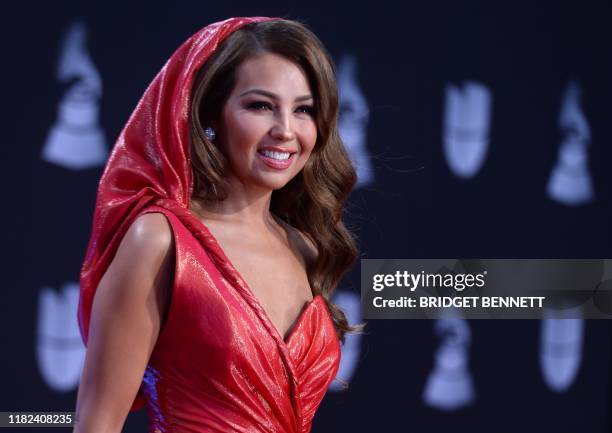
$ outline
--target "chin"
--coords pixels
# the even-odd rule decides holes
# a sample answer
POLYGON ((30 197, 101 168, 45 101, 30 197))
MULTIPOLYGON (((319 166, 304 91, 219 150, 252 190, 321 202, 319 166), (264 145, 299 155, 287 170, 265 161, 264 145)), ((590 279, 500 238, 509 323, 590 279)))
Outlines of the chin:
POLYGON ((266 189, 272 190, 272 191, 281 189, 289 183, 295 176, 267 176, 265 175, 258 178, 257 180, 257 184, 266 189))
POLYGON ((274 191, 281 189, 286 186, 289 182, 289 180, 285 180, 287 181, 277 182, 267 182, 265 185, 266 188, 271 190, 274 191))

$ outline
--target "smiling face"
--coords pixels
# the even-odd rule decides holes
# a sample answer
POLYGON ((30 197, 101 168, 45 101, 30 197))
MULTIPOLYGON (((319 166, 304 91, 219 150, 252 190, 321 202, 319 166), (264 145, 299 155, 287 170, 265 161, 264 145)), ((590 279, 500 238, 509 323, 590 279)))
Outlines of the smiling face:
POLYGON ((306 75, 300 66, 281 56, 270 53, 264 53, 243 62, 237 69, 235 85, 221 113, 220 119, 215 125, 222 148, 229 162, 232 180, 236 180, 246 186, 266 190, 275 190, 281 188, 301 171, 309 157, 317 139, 317 130, 314 109, 314 100, 306 75))

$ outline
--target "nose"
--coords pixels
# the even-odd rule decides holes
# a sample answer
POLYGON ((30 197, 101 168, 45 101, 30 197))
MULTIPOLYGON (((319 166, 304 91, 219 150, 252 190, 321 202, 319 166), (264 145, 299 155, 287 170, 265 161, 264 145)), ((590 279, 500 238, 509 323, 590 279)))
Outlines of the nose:
POLYGON ((273 126, 270 131, 270 135, 276 139, 283 141, 290 141, 295 139, 295 134, 291 126, 290 119, 289 121, 288 116, 279 116, 278 120, 273 126))

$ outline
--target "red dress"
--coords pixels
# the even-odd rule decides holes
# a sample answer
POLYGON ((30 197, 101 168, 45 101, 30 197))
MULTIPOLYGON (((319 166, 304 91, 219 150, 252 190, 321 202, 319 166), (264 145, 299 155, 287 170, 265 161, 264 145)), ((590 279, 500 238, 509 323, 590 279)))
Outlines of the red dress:
POLYGON ((341 351, 334 327, 323 298, 318 294, 305 306, 286 340, 282 338, 249 288, 229 261, 208 229, 202 224, 196 228, 203 232, 206 245, 202 245, 173 213, 161 207, 151 205, 141 213, 162 212, 167 218, 174 232, 176 259, 175 276, 170 308, 144 376, 142 388, 150 420, 150 432, 270 432, 305 433, 310 431, 313 417, 338 369, 341 351))

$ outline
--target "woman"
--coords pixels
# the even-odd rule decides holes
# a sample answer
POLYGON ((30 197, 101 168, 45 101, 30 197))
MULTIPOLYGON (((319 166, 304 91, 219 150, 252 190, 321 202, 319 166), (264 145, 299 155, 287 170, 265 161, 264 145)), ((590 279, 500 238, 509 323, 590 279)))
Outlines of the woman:
POLYGON ((350 328, 342 311, 327 301, 341 278, 356 257, 355 243, 341 221, 342 206, 355 182, 355 174, 337 132, 338 99, 331 59, 319 40, 301 24, 288 20, 264 18, 235 18, 210 25, 193 35, 174 53, 146 91, 116 143, 100 181, 92 235, 81 274, 79 325, 88 348, 77 401, 77 432, 120 432, 128 412, 146 404, 152 432, 309 432, 315 412, 339 367, 340 343, 350 328))

